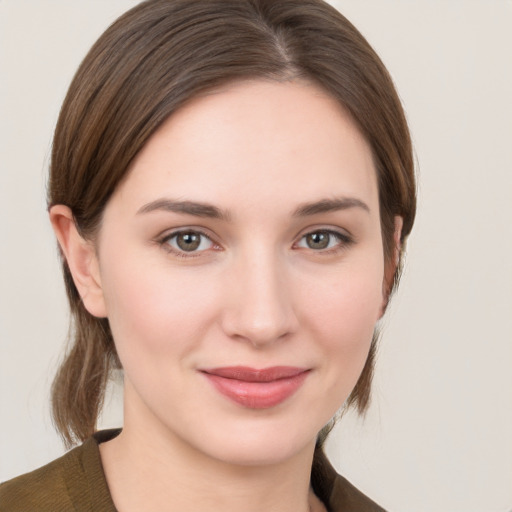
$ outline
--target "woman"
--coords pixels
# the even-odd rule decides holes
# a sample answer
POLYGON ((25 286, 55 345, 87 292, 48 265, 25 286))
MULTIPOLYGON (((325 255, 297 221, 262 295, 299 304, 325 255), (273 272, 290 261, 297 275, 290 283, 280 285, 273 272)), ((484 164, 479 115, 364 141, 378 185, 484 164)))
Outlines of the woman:
POLYGON ((384 66, 357 30, 335 10, 321 1, 215 0, 149 0, 129 11, 104 33, 85 58, 70 87, 55 132, 50 171, 49 214, 62 251, 64 273, 73 319, 73 343, 53 385, 54 420, 66 443, 85 442, 50 465, 0 486, 0 510, 259 510, 294 511, 383 510, 333 471, 321 451, 331 420, 344 404, 364 411, 368 404, 376 341, 375 327, 384 313, 399 272, 403 247, 413 223, 416 204, 411 142, 400 102, 384 66), (124 369, 124 423, 122 431, 94 432, 109 372, 116 367, 124 369))

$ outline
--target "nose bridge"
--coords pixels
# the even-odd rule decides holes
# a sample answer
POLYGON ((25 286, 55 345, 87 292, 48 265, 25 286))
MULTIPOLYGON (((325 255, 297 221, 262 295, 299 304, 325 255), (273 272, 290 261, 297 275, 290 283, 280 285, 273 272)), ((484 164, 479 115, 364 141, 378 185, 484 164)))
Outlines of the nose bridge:
POLYGON ((261 346, 279 339, 293 331, 295 319, 286 269, 282 260, 274 250, 267 248, 261 249, 245 252, 236 262, 230 281, 229 289, 231 306, 226 313, 225 326, 227 332, 232 336, 246 339, 256 346, 261 346))

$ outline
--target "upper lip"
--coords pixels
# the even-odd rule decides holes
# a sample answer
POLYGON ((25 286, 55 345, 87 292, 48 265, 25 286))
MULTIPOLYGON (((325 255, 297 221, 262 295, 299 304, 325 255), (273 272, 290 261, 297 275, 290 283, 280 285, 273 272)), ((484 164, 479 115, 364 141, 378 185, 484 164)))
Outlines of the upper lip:
POLYGON ((202 370, 204 373, 230 379, 248 382, 270 382, 282 379, 292 378, 309 370, 304 368, 289 366, 276 366, 259 369, 242 366, 232 366, 230 367, 220 367, 202 370))

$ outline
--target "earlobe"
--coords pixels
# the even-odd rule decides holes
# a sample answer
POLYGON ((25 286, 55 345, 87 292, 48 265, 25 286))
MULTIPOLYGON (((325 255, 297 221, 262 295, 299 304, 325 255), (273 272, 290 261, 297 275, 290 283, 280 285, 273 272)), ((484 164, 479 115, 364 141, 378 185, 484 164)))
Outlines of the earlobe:
POLYGON ((93 243, 83 238, 78 231, 70 208, 63 205, 56 205, 50 208, 50 220, 60 246, 61 250, 70 270, 76 287, 87 310, 96 317, 106 317, 107 315, 100 275, 97 254, 93 243))
POLYGON ((390 258, 385 264, 385 270, 383 282, 383 301, 380 314, 381 318, 384 314, 388 304, 395 277, 396 271, 400 262, 401 248, 401 236, 403 224, 403 218, 400 216, 395 216, 394 221, 393 248, 393 252, 390 258))

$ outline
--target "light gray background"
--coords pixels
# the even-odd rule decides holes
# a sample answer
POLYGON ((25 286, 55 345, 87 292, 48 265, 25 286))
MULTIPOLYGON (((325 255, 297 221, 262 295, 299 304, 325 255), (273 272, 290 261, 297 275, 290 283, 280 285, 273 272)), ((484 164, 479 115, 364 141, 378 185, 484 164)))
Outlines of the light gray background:
MULTIPOLYGON (((331 1, 363 32, 388 66, 396 82, 410 120, 420 170, 419 211, 415 230, 410 240, 407 267, 401 287, 388 314, 378 362, 373 403, 365 422, 350 415, 335 429, 327 449, 337 469, 384 506, 394 512, 503 512, 512 509, 512 1, 508 0, 335 0, 331 1)), ((67 313, 54 242, 45 213, 44 190, 51 136, 61 102, 76 67, 92 43, 115 17, 137 2, 133 0, 0 0, 0 407, 2 422, 0 441, 0 481, 29 470, 61 454, 63 450, 51 426, 47 405, 50 381, 63 347, 67 326, 67 313)), ((115 389, 100 426, 119 425, 121 411, 118 393, 115 389)))

